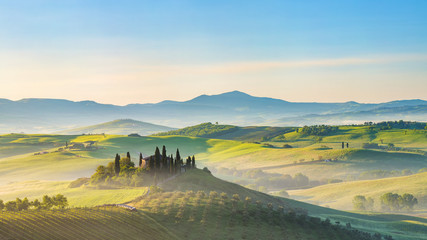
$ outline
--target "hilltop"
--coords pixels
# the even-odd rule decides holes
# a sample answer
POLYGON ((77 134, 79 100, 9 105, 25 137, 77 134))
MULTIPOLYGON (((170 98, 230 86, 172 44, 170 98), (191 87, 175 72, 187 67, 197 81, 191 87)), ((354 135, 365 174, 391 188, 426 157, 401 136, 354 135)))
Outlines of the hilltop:
POLYGON ((174 130, 174 128, 149 123, 130 119, 120 119, 112 121, 95 125, 62 131, 57 132, 57 134, 73 135, 88 134, 98 134, 105 133, 103 134, 124 135, 128 135, 134 133, 144 136, 162 132, 174 130))
POLYGON ((294 130, 294 128, 284 127, 276 127, 256 126, 242 127, 230 125, 213 124, 209 122, 197 125, 184 128, 161 133, 154 134, 154 136, 168 136, 175 135, 197 137, 209 138, 218 139, 235 140, 242 141, 264 141, 294 130))

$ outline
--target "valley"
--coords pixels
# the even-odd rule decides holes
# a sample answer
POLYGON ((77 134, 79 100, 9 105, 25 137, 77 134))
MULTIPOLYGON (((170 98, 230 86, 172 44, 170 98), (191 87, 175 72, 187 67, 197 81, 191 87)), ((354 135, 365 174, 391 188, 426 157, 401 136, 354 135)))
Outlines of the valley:
MULTIPOLYGON (((195 170, 159 186, 165 192, 181 191, 185 195, 187 191, 225 192, 229 197, 236 193, 241 197, 261 201, 265 206, 269 203, 308 211, 309 216, 349 223, 354 227, 364 231, 391 235, 396 239, 420 239, 419 231, 424 231, 427 194, 425 187, 427 177, 424 172, 427 167, 426 144, 427 132, 423 129, 382 129, 378 126, 359 125, 339 126, 320 136, 307 134, 300 128, 241 127, 212 124, 203 124, 181 130, 149 136, 133 136, 98 134, 77 135, 9 134, 0 136, 0 147, 4 149, 17 149, 9 153, 5 152, 0 161, 0 200, 9 201, 18 198, 40 198, 47 194, 64 194, 68 199, 70 208, 92 207, 112 203, 127 203, 137 207, 168 229, 170 229, 163 213, 168 200, 157 207, 139 203, 148 192, 148 187, 125 187, 106 189, 85 185, 70 188, 70 183, 79 178, 91 176, 97 167, 112 161, 115 154, 125 155, 125 151, 136 157, 140 152, 144 156, 149 156, 155 147, 164 145, 173 153, 178 147, 182 156, 195 155, 199 169, 206 167, 216 176, 235 183, 228 183, 195 170), (402 194, 410 193, 419 200, 412 212, 393 213, 406 215, 390 215, 380 213, 380 196, 389 192, 402 194), (354 211, 352 200, 357 194, 375 199, 375 211, 351 213, 334 210, 354 211), (415 230, 401 234, 392 229, 403 227, 415 230), (375 230, 369 226, 368 221, 377 221, 375 230)), ((174 232, 177 237, 189 237, 188 233, 174 232)), ((246 234, 244 229, 238 230, 236 234, 246 234)), ((204 230, 214 234, 213 228, 204 230)))

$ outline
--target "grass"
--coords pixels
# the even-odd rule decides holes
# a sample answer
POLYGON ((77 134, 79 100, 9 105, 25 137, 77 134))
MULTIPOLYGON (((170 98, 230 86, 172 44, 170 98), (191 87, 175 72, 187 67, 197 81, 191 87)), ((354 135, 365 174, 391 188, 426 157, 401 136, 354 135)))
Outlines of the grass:
MULTIPOLYGON (((175 154, 175 150, 179 147, 182 156, 196 154, 197 165, 246 169, 261 169, 265 171, 293 175, 298 172, 308 175, 310 179, 333 178, 345 179, 349 175, 356 175, 363 171, 380 169, 389 170, 400 170, 408 168, 415 172, 419 169, 427 166, 427 157, 417 153, 403 152, 391 152, 360 149, 361 144, 369 141, 386 144, 393 143, 398 146, 426 151, 426 130, 407 130, 406 135, 403 130, 389 130, 370 133, 366 127, 341 127, 337 134, 323 137, 320 142, 316 137, 300 135, 294 132, 284 134, 285 142, 271 142, 275 147, 254 143, 229 140, 178 136, 146 137, 129 137, 117 135, 96 135, 74 136, 48 135, 31 135, 17 134, 0 136, 0 146, 10 151, 0 159, 0 194, 3 201, 20 197, 38 198, 46 194, 61 193, 68 197, 72 206, 91 206, 107 203, 127 202, 143 194, 145 189, 114 189, 105 190, 85 188, 70 189, 66 188, 70 180, 91 175, 97 166, 112 161, 115 153, 125 154, 128 150, 133 157, 141 151, 144 155, 152 154, 156 146, 166 145, 169 154, 175 154), (97 141, 98 151, 78 151, 54 152, 66 142, 84 142, 90 140, 97 141), (328 158, 338 158, 337 162, 310 161, 319 157, 328 158), (49 154, 35 155, 30 151, 40 149, 47 150, 49 154), (350 142, 350 149, 341 149, 341 141, 350 142), (284 143, 291 144, 294 148, 279 148, 284 143), (306 159, 303 163, 293 163, 301 159, 306 159)), ((361 193, 368 196, 376 196, 383 191, 395 191, 401 193, 410 191, 420 199, 425 199, 425 174, 397 178, 332 184, 292 193, 304 200, 343 209, 350 209, 348 205, 354 195, 361 193)), ((373 232, 372 226, 378 226, 375 231, 393 234, 401 239, 421 239, 422 234, 426 235, 424 219, 407 217, 391 217, 387 215, 368 215, 342 212, 290 200, 286 200, 285 204, 294 207, 306 208, 312 215, 344 222, 349 222, 356 227, 373 232)), ((236 193, 266 202, 279 202, 284 200, 243 188, 235 184, 226 183, 218 179, 203 177, 202 173, 185 174, 179 182, 169 182, 163 186, 167 190, 215 190, 231 194, 236 193)), ((165 217, 156 214, 148 216, 157 222, 165 217)), ((185 237, 179 229, 174 234, 185 237)))
POLYGON ((101 134, 101 133, 117 135, 115 134, 126 135, 133 133, 137 133, 141 135, 147 135, 154 134, 160 132, 172 130, 174 129, 169 127, 133 120, 131 119, 120 119, 100 124, 84 127, 68 130, 58 132, 58 134, 73 134, 92 133, 96 133, 101 134))
POLYGON ((427 181, 427 172, 414 175, 374 180, 359 181, 330 184, 309 189, 288 191, 295 198, 321 205, 327 205, 333 208, 345 210, 353 210, 352 200, 355 195, 362 195, 374 198, 376 202, 376 208, 379 209, 379 198, 383 193, 391 192, 400 194, 407 193, 413 194, 419 201, 418 208, 423 209, 427 208, 427 181))
MULTIPOLYGON (((179 148, 182 156, 195 154, 200 165, 245 169, 262 168, 266 171, 292 175, 297 172, 301 172, 307 175, 312 179, 333 178, 340 178, 345 179, 348 174, 357 174, 364 171, 380 169, 391 170, 399 170, 407 168, 415 172, 422 168, 427 166, 427 157, 420 154, 404 152, 388 152, 360 149, 361 144, 370 140, 374 142, 382 140, 384 144, 392 142, 396 145, 409 146, 415 149, 425 149, 427 132, 423 130, 388 130, 375 132, 373 138, 367 127, 351 127, 343 126, 335 135, 322 137, 321 142, 317 142, 316 137, 306 136, 293 132, 283 134, 284 138, 293 148, 268 147, 262 144, 228 140, 177 136, 149 137, 129 137, 117 135, 95 135, 73 136, 49 135, 31 135, 17 134, 0 136, 1 147, 10 149, 8 155, 12 154, 15 144, 23 144, 24 151, 17 149, 15 156, 4 157, 0 159, 1 182, 10 181, 17 181, 20 176, 25 178, 21 180, 70 180, 80 177, 87 176, 100 164, 104 164, 111 160, 116 153, 125 154, 128 150, 134 157, 141 152, 145 155, 151 155, 155 146, 166 145, 169 154, 175 154, 176 148, 179 148), (28 154, 22 154, 38 148, 33 147, 38 144, 47 144, 42 148, 54 151, 58 147, 63 146, 67 142, 76 142, 97 141, 98 151, 79 151, 68 153, 50 153, 45 155, 35 156, 28 154), (321 157, 324 159, 337 157, 340 161, 332 163, 324 163, 316 161, 321 157), (341 149, 341 141, 350 142, 350 149, 341 149), (22 163, 20 171, 16 170, 16 162, 22 163), (300 159, 304 159, 304 164, 293 164, 300 159), (33 174, 30 169, 40 169, 33 174), (52 148, 55 143, 56 147, 52 148)), ((270 142, 278 146, 284 143, 270 142)))
POLYGON ((24 186, 17 183, 8 187, 14 189, 13 193, 24 193, 25 189, 33 189, 26 193, 36 195, 47 189, 61 193, 69 197, 70 203, 74 201, 79 197, 81 202, 87 201, 94 203, 94 199, 106 200, 110 198, 115 201, 110 203, 126 202, 124 195, 130 198, 133 190, 139 191, 134 194, 139 196, 129 203, 138 208, 138 212, 134 213, 121 209, 108 207, 59 210, 53 211, 29 211, 17 213, 3 212, 0 216, 0 231, 2 235, 14 239, 30 238, 35 239, 195 239, 205 238, 210 239, 276 239, 285 236, 289 239, 358 239, 351 236, 335 227, 328 228, 316 223, 310 223, 305 220, 293 220, 278 217, 277 212, 272 212, 265 207, 267 203, 272 203, 274 207, 283 206, 287 209, 301 208, 307 210, 310 216, 326 218, 331 219, 332 223, 339 220, 343 226, 347 221, 354 227, 373 233, 392 234, 395 239, 426 239, 427 233, 427 220, 413 217, 398 215, 368 215, 344 212, 287 199, 275 197, 244 188, 238 185, 223 181, 201 170, 192 170, 160 186, 167 192, 158 194, 154 192, 147 197, 144 189, 98 190, 83 187, 61 191, 69 182, 56 183, 48 182, 29 182, 24 186), (208 194, 212 191, 227 193, 227 200, 223 201, 219 198, 197 197, 196 191, 203 190, 208 194), (235 209, 230 201, 232 194, 238 194, 241 200, 235 209), (243 200, 250 196, 252 204, 248 208, 244 207, 243 200), (262 200, 264 207, 260 209, 253 203, 257 200, 262 200), (171 192, 180 189, 184 191, 190 190, 194 193, 171 192))
MULTIPOLYGON (((332 223, 339 221, 343 224, 350 222, 352 226, 372 233, 377 232, 387 235, 393 235, 394 239, 427 239, 427 221, 426 219, 402 215, 376 214, 365 214, 346 212, 336 210, 317 206, 289 199, 272 196, 248 189, 246 189, 238 185, 226 182, 200 170, 194 170, 180 176, 173 181, 169 182, 160 187, 167 191, 165 195, 153 196, 150 199, 145 197, 134 202, 134 205, 147 211, 158 213, 164 213, 173 200, 175 193, 171 195, 169 191, 177 189, 184 191, 191 190, 195 192, 201 190, 209 194, 210 191, 223 192, 227 193, 229 199, 234 194, 238 194, 240 199, 251 198, 253 203, 257 200, 261 201, 264 205, 271 203, 275 206, 283 206, 286 208, 307 209, 309 216, 320 217, 324 219, 329 218, 332 223)), ((195 204, 190 202, 183 206, 193 209, 195 204)), ((165 218, 175 217, 176 213, 170 213, 165 218)), ((230 227, 221 225, 220 229, 226 229, 230 227)), ((175 204, 179 206, 180 201, 176 199, 175 204)), ((314 236, 306 236, 306 238, 299 239, 310 239, 314 236)), ((221 236, 219 232, 213 232, 213 235, 218 234, 221 236)), ((183 214, 190 217, 191 213, 183 214)), ((324 239, 335 239, 332 237, 324 239)), ((201 215, 195 218, 200 219, 201 215)), ((241 239, 238 235, 236 238, 241 239)), ((275 231, 265 227, 271 231, 275 231)), ((317 234, 323 234, 318 232, 317 234)))
POLYGON ((203 123, 201 124, 184 128, 167 132, 159 133, 154 135, 161 136, 176 135, 208 138, 217 139, 231 140, 244 141, 265 141, 266 139, 270 139, 282 134, 292 131, 293 128, 289 127, 279 127, 257 126, 241 127, 230 125, 220 125, 209 123, 203 123))
POLYGON ((105 189, 100 189, 85 187, 69 188, 70 181, 55 182, 49 181, 28 181, 26 182, 19 182, 6 185, 0 186, 0 199, 6 201, 13 200, 16 198, 23 198, 27 197, 31 200, 36 199, 41 199, 43 195, 51 195, 62 194, 67 197, 70 207, 90 207, 104 204, 121 203, 130 201, 146 193, 147 188, 143 187, 135 188, 105 189))
POLYGON ((178 239, 175 235, 161 227, 159 227, 159 223, 143 213, 135 213, 120 209, 112 208, 88 208, 80 209, 79 208, 62 210, 50 211, 45 210, 41 211, 27 211, 22 213, 8 212, 3 212, 0 216, 0 239, 98 239, 178 239))

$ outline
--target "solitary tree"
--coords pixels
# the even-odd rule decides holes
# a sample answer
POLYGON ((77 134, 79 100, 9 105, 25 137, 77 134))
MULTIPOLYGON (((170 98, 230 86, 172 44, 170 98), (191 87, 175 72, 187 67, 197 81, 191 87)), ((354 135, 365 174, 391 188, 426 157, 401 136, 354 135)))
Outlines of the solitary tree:
POLYGON ((191 161, 192 161, 190 156, 188 156, 186 162, 186 167, 189 168, 191 167, 191 161))
POLYGON ((342 142, 342 148, 344 148, 344 142, 342 142))
POLYGON ((142 163, 143 159, 142 153, 140 153, 139 158, 139 167, 142 167, 142 163))
POLYGON ((192 168, 195 168, 195 157, 193 154, 192 159, 192 168))
POLYGON ((115 159, 115 163, 114 167, 116 176, 118 176, 120 172, 120 157, 117 153, 115 159))
POLYGON ((131 159, 131 157, 129 152, 127 152, 127 159, 128 157, 130 161, 131 159))
POLYGON ((349 144, 348 141, 346 145, 347 147, 348 148, 349 148, 349 144))
POLYGON ((174 173, 175 168, 174 163, 173 155, 171 154, 170 158, 169 167, 169 171, 172 176, 174 173))
POLYGON ((179 169, 180 170, 181 161, 180 152, 179 154, 179 150, 177 147, 175 162, 175 170, 177 173, 179 169))
POLYGON ((160 169, 161 157, 160 151, 158 147, 156 147, 155 154, 155 166, 156 170, 160 169))
POLYGON ((162 150, 162 168, 167 169, 164 171, 167 171, 168 170, 167 165, 167 160, 166 149, 165 145, 163 145, 162 150))

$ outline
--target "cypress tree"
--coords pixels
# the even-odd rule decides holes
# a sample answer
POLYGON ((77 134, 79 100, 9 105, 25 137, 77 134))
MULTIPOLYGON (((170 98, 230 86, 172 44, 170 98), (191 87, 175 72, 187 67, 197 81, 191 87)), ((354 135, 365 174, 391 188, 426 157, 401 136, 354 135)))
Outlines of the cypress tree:
POLYGON ((344 142, 342 142, 342 147, 344 150, 344 142))
POLYGON ((139 167, 143 166, 142 165, 142 162, 143 158, 142 153, 140 153, 139 160, 139 167))
POLYGON ((131 159, 131 157, 129 152, 127 152, 127 159, 128 157, 130 161, 131 159))
POLYGON ((172 153, 170 157, 169 168, 170 174, 173 175, 175 171, 174 171, 175 169, 173 156, 172 153))
POLYGON ((186 162, 186 168, 190 168, 191 166, 191 158, 192 157, 188 156, 186 162))
POLYGON ((163 164, 162 168, 166 170, 164 171, 167 172, 168 168, 167 164, 167 160, 166 149, 165 145, 163 145, 162 150, 162 166, 163 164))
POLYGON ((175 171, 178 172, 180 171, 181 159, 179 151, 179 150, 177 147, 175 162, 175 169, 176 167, 175 171))
POLYGON ((195 168, 195 157, 193 154, 192 159, 192 168, 195 168))
POLYGON ((115 168, 115 172, 116 176, 118 176, 120 172, 120 157, 117 153, 115 159, 115 166, 114 164, 115 168))
POLYGON ((160 151, 158 147, 156 147, 155 154, 155 166, 156 170, 159 170, 160 169, 161 161, 161 156, 160 151))

